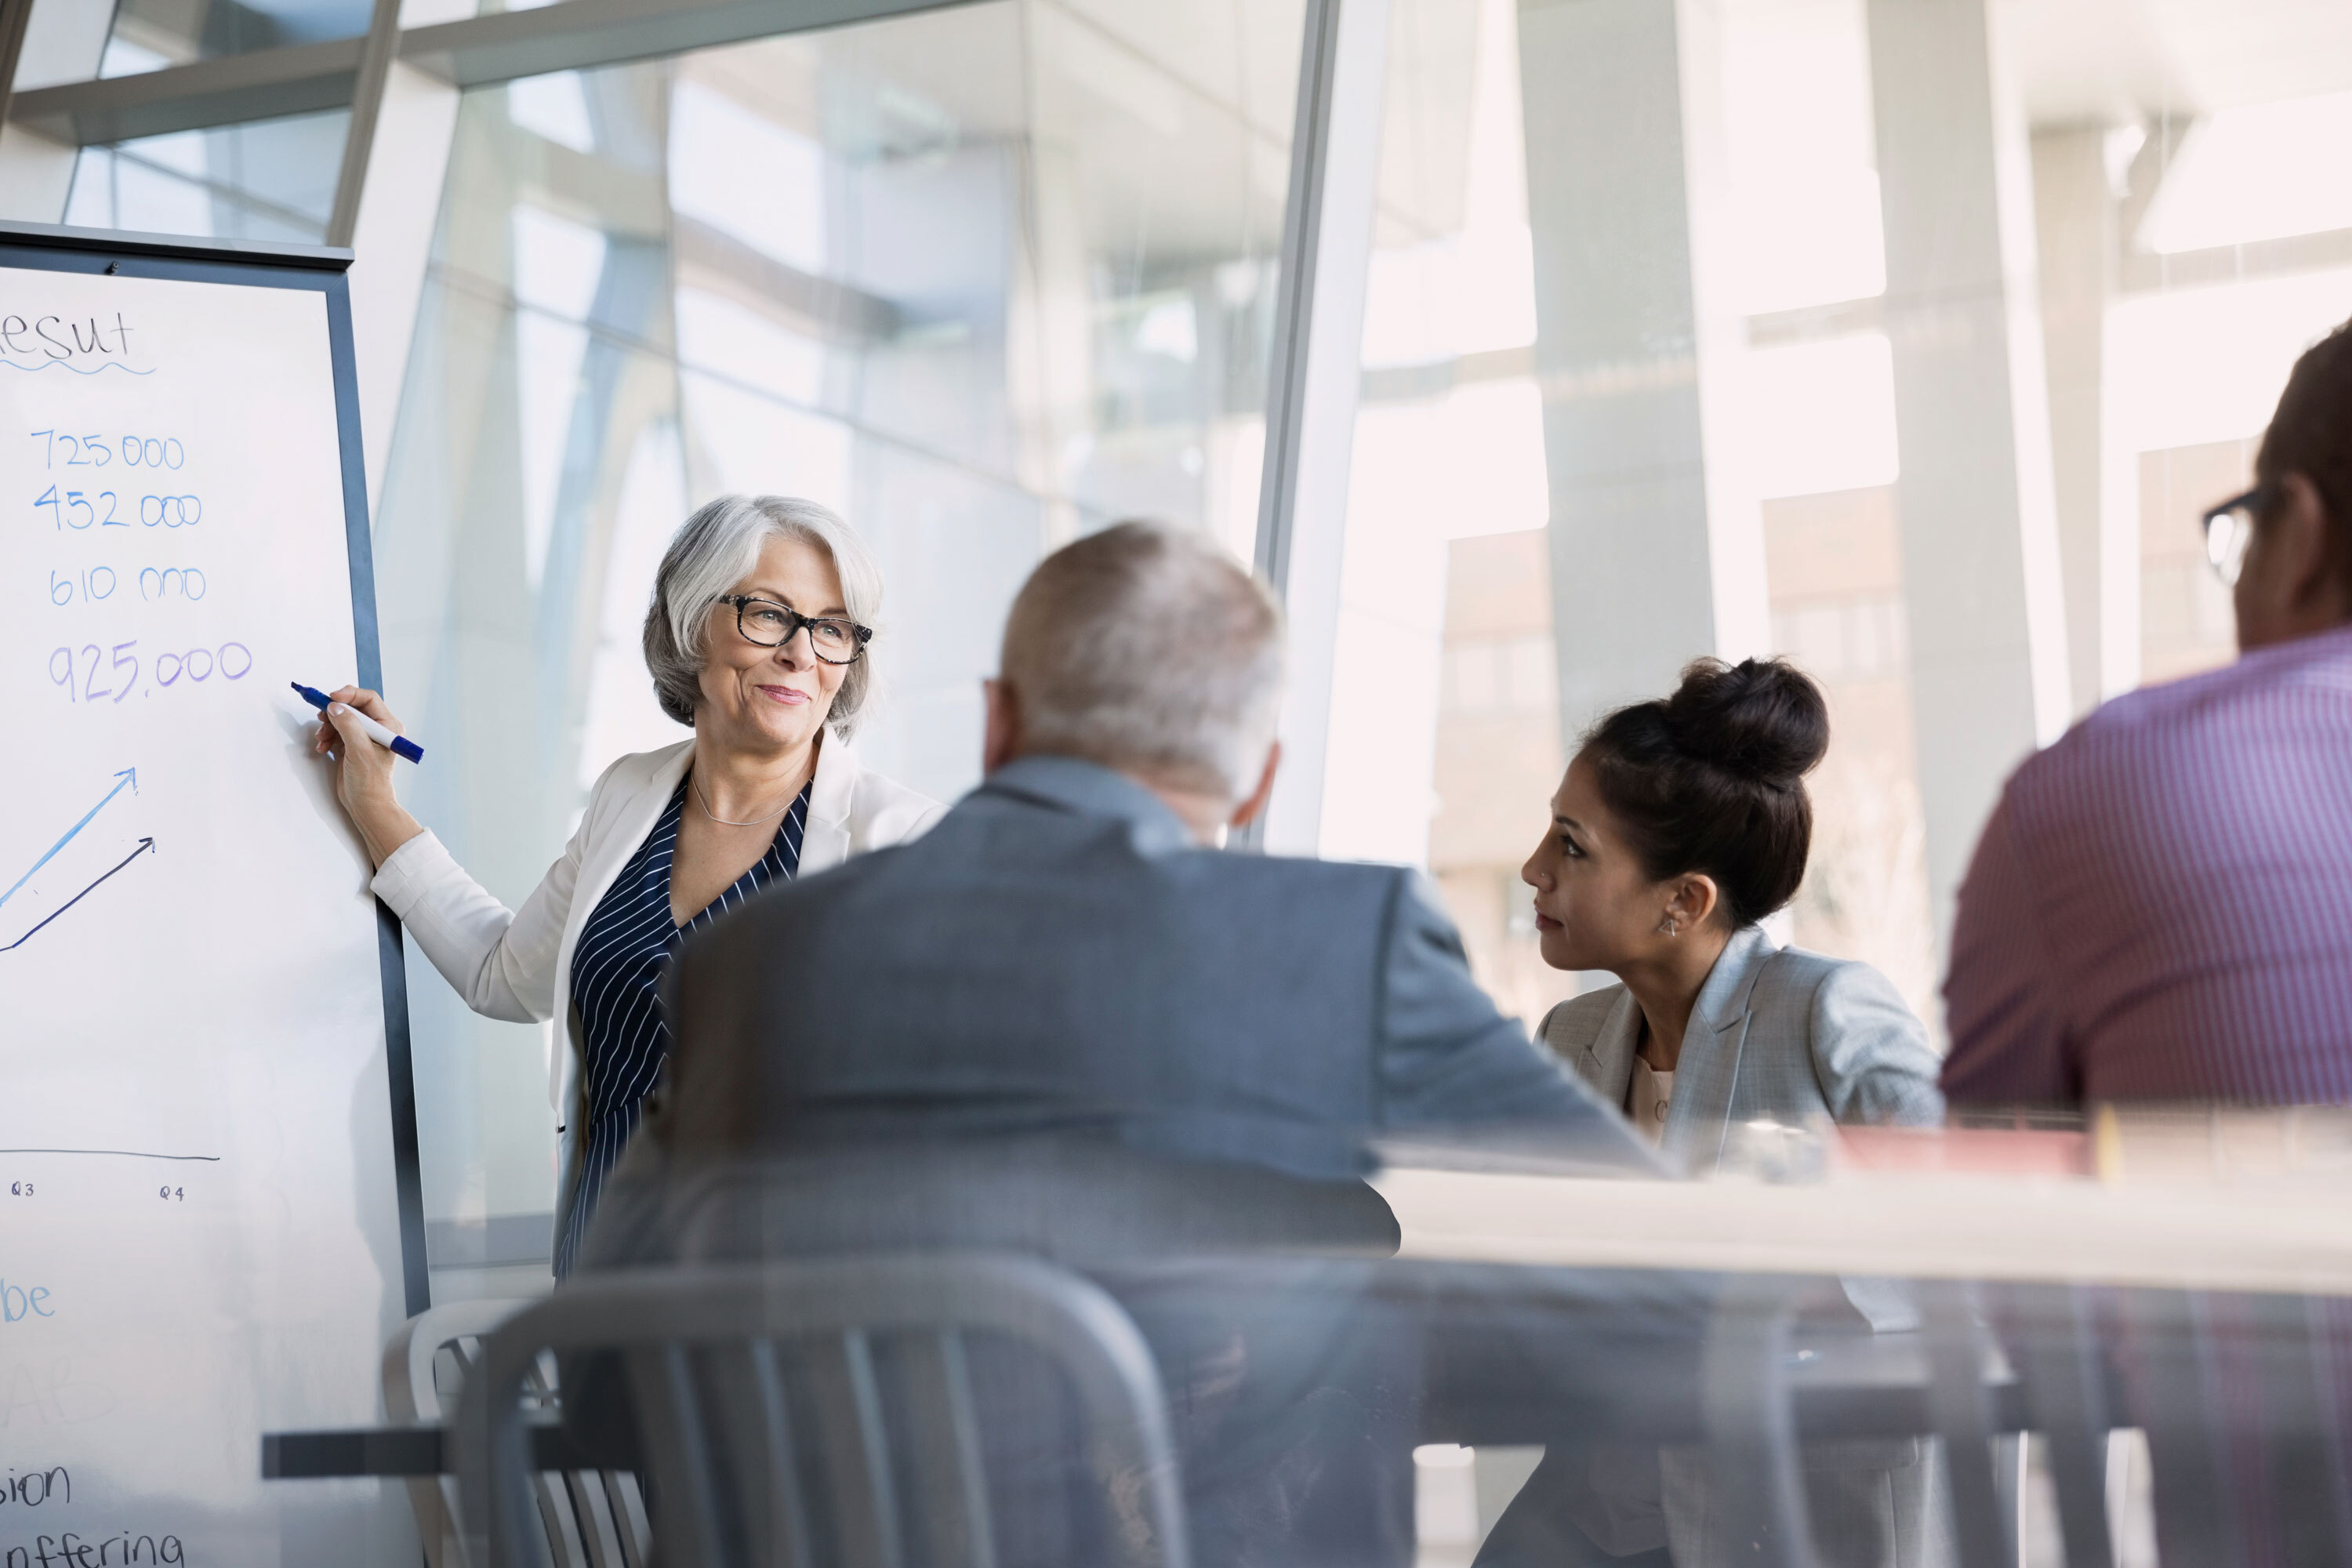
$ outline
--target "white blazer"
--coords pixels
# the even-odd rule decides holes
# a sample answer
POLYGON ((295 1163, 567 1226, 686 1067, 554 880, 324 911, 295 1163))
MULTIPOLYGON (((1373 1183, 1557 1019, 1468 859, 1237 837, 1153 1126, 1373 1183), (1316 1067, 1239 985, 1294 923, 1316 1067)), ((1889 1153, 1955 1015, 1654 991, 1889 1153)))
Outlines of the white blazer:
MULTIPOLYGON (((473 1011, 512 1022, 554 1021, 550 1097, 560 1116, 563 1150, 555 1234, 563 1234, 572 1205, 582 1137, 579 1019, 570 998, 569 973, 580 932, 615 878, 652 830, 688 768, 696 743, 690 739, 663 750, 624 756, 610 766, 593 786, 578 830, 520 910, 509 910, 469 876, 429 830, 406 842, 388 857, 373 879, 373 889, 400 919, 417 945, 473 1011)), ((812 876, 866 850, 904 842, 925 832, 945 811, 941 804, 862 767, 849 744, 828 731, 820 744, 797 874, 812 876)))

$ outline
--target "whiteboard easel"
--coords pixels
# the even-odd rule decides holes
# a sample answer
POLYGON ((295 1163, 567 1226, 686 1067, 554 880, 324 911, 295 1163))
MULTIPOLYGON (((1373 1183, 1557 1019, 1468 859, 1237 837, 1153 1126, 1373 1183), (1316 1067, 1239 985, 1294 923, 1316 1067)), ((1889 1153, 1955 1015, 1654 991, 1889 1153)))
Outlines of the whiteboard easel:
POLYGON ((287 683, 382 685, 347 281, 350 252, 0 224, 0 1487, 45 1479, 0 1505, 0 1568, 85 1546, 92 1562, 398 1560, 405 1506, 383 1488, 266 1490, 259 1479, 259 1431, 376 1419, 378 1355, 389 1326, 429 1305, 401 931, 367 892, 367 862, 302 739, 315 719, 287 683))

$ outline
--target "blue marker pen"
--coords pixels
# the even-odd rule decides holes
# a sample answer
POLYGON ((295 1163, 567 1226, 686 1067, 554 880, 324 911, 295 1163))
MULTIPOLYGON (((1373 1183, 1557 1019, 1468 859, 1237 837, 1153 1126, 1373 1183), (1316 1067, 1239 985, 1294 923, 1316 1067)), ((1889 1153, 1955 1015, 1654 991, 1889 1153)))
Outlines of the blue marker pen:
MULTIPOLYGON (((421 747, 404 736, 395 733, 356 709, 352 709, 352 715, 368 736, 400 757, 414 763, 421 763, 424 754, 421 747)), ((297 682, 290 682, 293 691, 323 713, 333 700, 322 692, 297 682)))

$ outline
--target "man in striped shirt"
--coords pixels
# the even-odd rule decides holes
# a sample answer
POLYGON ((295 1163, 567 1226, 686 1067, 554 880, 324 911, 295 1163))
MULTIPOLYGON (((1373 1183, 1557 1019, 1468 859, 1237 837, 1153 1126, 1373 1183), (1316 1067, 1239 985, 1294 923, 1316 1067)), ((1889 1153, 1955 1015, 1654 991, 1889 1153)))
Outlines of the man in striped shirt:
POLYGON ((2257 456, 2257 488, 2207 516, 2208 553, 2232 590, 2242 658, 2223 669, 2114 700, 2018 770, 1988 824, 1961 890, 1945 992, 1952 1046, 1941 1083, 1952 1104, 2073 1104, 2101 1100, 2210 1100, 2277 1104, 2352 1102, 2352 323, 2299 359, 2257 456))

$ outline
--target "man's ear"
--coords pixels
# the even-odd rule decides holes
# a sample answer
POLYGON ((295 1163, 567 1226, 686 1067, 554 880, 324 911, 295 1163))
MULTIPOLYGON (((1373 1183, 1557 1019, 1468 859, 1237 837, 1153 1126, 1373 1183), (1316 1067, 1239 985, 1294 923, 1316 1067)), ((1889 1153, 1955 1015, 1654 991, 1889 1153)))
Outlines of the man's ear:
POLYGON ((1255 788, 1234 810, 1227 820, 1232 828, 1242 828, 1259 816, 1268 804, 1281 759, 1283 750, 1278 740, 1270 745, 1265 764, 1255 788))
POLYGON ((982 763, 984 775, 992 773, 1015 759, 1023 752, 1018 696, 1014 689, 1000 678, 982 681, 986 706, 982 763))
POLYGON ((2277 553, 2276 579, 2284 606, 2297 610, 2333 608, 2341 593, 2326 506, 2315 486, 2304 473, 2290 471, 2279 479, 2276 514, 2270 520, 2271 543, 2277 553))

